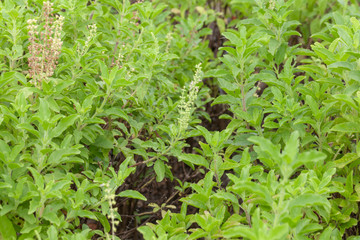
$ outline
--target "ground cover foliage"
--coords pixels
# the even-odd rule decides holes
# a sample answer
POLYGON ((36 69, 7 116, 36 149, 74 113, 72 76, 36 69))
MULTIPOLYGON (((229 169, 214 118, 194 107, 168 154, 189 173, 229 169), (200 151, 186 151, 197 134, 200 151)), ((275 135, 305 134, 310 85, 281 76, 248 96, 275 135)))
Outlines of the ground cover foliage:
POLYGON ((5 0, 0 2, 0 172, 0 239, 249 239, 253 240, 298 239, 359 239, 360 168, 360 119, 360 6, 356 0, 195 0, 191 1, 173 0, 134 1, 124 0, 55 0, 51 2, 36 0, 5 0))

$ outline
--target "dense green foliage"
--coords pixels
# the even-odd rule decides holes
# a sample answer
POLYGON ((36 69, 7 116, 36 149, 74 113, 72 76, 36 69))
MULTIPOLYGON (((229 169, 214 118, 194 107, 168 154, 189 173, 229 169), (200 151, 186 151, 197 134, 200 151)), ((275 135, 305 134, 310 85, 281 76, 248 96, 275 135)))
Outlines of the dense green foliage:
POLYGON ((142 206, 132 213, 135 228, 144 239, 248 239, 252 240, 313 239, 360 239, 359 209, 360 191, 360 8, 357 0, 157 0, 132 3, 128 0, 54 0, 52 5, 41 0, 5 0, 0 2, 0 191, 0 239, 106 239, 133 238, 119 227, 124 220, 124 209, 134 203, 142 206), (172 196, 156 202, 140 191, 152 185, 144 184, 139 187, 128 180, 137 173, 136 178, 145 181, 170 182, 174 189, 172 196), (178 166, 184 166, 186 178, 180 178, 178 166), (221 109, 214 118, 214 108, 221 109))

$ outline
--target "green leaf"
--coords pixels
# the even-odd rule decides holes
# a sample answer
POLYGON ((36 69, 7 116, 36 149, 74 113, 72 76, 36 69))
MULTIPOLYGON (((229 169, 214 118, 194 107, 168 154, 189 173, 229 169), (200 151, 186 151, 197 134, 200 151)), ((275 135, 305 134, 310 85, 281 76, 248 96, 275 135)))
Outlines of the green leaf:
POLYGON ((51 225, 47 231, 48 237, 50 239, 59 239, 58 236, 58 232, 55 226, 51 225))
POLYGON ((360 131, 360 124, 356 122, 343 122, 345 123, 340 123, 331 128, 331 131, 336 131, 346 133, 359 133, 360 131))
POLYGON ((283 154, 283 155, 287 155, 291 160, 291 162, 294 160, 298 152, 299 144, 299 133, 300 132, 296 131, 292 133, 284 149, 283 154))
POLYGON ((281 165, 281 163, 280 146, 276 145, 275 145, 268 139, 263 138, 265 137, 252 136, 254 137, 249 137, 247 140, 254 143, 258 145, 255 149, 258 154, 264 155, 260 157, 260 160, 265 163, 268 167, 273 168, 274 166, 274 162, 280 165, 281 165), (265 153, 265 154, 264 154, 261 153, 265 153), (265 155, 266 154, 266 158, 265 155))
MULTIPOLYGON (((86 97, 83 102, 80 108, 81 108, 82 113, 86 113, 87 112, 92 108, 93 100, 95 96, 96 95, 90 95, 86 97)), ((77 107, 78 109, 78 106, 77 107)))
POLYGON ((327 240, 331 239, 331 234, 333 230, 333 227, 330 226, 328 227, 323 231, 318 240, 327 240))
POLYGON ((147 198, 137 191, 133 190, 126 190, 124 191, 119 193, 118 196, 123 197, 131 198, 135 199, 139 199, 145 201, 147 201, 147 198))
POLYGON ((224 103, 229 104, 236 104, 240 102, 240 99, 238 98, 234 98, 236 97, 226 94, 228 95, 221 95, 216 98, 212 103, 212 106, 218 104, 224 103))
POLYGON ((359 109, 358 108, 354 100, 349 96, 345 94, 337 94, 332 96, 334 97, 334 98, 340 101, 347 103, 347 104, 355 109, 359 109))
POLYGON ((30 204, 28 214, 30 214, 34 213, 37 209, 38 208, 42 205, 40 202, 40 197, 33 197, 30 202, 30 204))
POLYGON ((6 72, 6 71, 2 73, 0 77, 0 88, 3 89, 5 85, 9 84, 11 82, 15 82, 15 77, 14 79, 15 72, 6 72))
POLYGON ((318 78, 316 81, 320 83, 329 83, 331 85, 343 86, 344 85, 341 79, 339 78, 318 78))
POLYGON ((283 35, 283 37, 295 35, 301 37, 302 36, 299 32, 294 30, 289 30, 291 31, 286 31, 283 35))
MULTIPOLYGON (((29 96, 25 96, 25 95, 24 91, 22 91, 18 93, 15 99, 15 104, 13 104, 14 108, 20 113, 25 113, 30 106, 30 104, 27 104, 26 98, 29 96)), ((31 94, 26 94, 29 95, 31 94)))
POLYGON ((256 240, 257 238, 256 234, 248 227, 246 226, 234 226, 234 227, 227 229, 223 231, 222 232, 223 237, 224 237, 227 239, 231 239, 240 237, 244 237, 251 240, 256 240))
POLYGON ((94 143, 93 144, 94 146, 106 149, 112 149, 114 145, 114 140, 109 137, 105 135, 99 135, 96 139, 94 143))
POLYGON ((59 164, 63 163, 64 158, 68 157, 69 156, 75 155, 80 153, 80 150, 76 149, 60 149, 51 153, 49 157, 48 162, 50 164, 59 164))
POLYGON ((289 230, 289 226, 286 224, 281 224, 283 225, 279 225, 272 228, 268 237, 268 239, 286 239, 286 235, 288 234, 289 230))
POLYGON ((358 82, 359 84, 360 82, 360 71, 358 70, 352 70, 354 71, 350 71, 348 77, 349 75, 349 78, 354 80, 358 82))
POLYGON ((160 182, 164 179, 165 175, 165 165, 163 161, 161 160, 157 160, 154 165, 154 169, 157 176, 156 178, 157 182, 160 182))
POLYGON ((328 68, 333 69, 335 68, 339 68, 349 70, 353 70, 353 68, 354 68, 352 64, 348 62, 343 62, 339 61, 341 62, 336 62, 328 65, 328 68))
POLYGON ((235 91, 239 89, 239 86, 236 84, 232 82, 230 82, 222 78, 220 78, 218 79, 219 85, 219 87, 227 92, 230 92, 235 91))
POLYGON ((205 128, 202 126, 197 126, 197 128, 201 133, 202 135, 205 139, 208 144, 210 144, 212 137, 211 131, 210 133, 206 128, 205 128))
POLYGON ((138 227, 137 229, 143 236, 145 240, 152 240, 157 239, 156 235, 155 234, 149 226, 140 226, 142 227, 138 227))
POLYGON ((33 177, 35 181, 36 186, 40 189, 44 189, 44 178, 42 174, 41 174, 35 169, 31 167, 28 167, 28 169, 31 173, 31 174, 33 177))
POLYGON ((201 209, 206 210, 207 208, 206 203, 208 202, 209 198, 210 197, 203 195, 205 194, 191 194, 191 195, 185 198, 181 198, 183 199, 179 200, 187 204, 195 207, 201 209))
POLYGON ((60 121, 56 127, 52 130, 50 134, 51 138, 54 138, 59 136, 69 127, 74 124, 74 123, 79 117, 80 116, 76 114, 72 114, 60 120, 60 121))
POLYGON ((322 206, 328 211, 330 211, 331 207, 330 202, 324 197, 317 194, 307 193, 302 195, 301 195, 291 200, 289 204, 289 210, 295 207, 305 207, 317 205, 322 206))
POLYGON ((304 164, 309 163, 315 163, 326 159, 326 154, 322 152, 320 152, 313 150, 309 150, 311 151, 303 152, 302 152, 297 158, 291 165, 293 166, 294 170, 304 164))
POLYGON ((37 137, 40 138, 40 135, 38 131, 36 130, 35 129, 30 123, 26 122, 25 123, 21 123, 16 126, 17 129, 20 129, 25 130, 37 137))
POLYGON ((323 229, 323 228, 320 224, 316 223, 309 223, 300 230, 302 231, 299 231, 299 234, 308 234, 310 233, 319 231, 323 229))
POLYGON ((260 185, 254 182, 241 181, 237 181, 234 186, 229 187, 230 190, 236 193, 241 194, 245 191, 248 191, 257 195, 258 195, 259 198, 258 199, 263 201, 263 203, 268 204, 266 205, 272 206, 273 200, 268 188, 262 185, 260 185))
POLYGON ((97 219, 96 215, 92 212, 88 210, 77 210, 77 212, 78 216, 91 219, 96 220, 97 220, 97 219))
POLYGON ((6 188, 10 188, 13 186, 11 184, 3 182, 0 182, 0 189, 6 188))
POLYGON ((219 199, 228 201, 234 203, 235 205, 239 205, 239 201, 235 196, 235 195, 229 192, 218 192, 216 193, 211 195, 211 198, 217 198, 219 199))
POLYGON ((127 121, 128 121, 128 115, 119 107, 113 107, 109 109, 107 109, 105 110, 105 114, 115 116, 119 118, 121 118, 127 121))
POLYGON ((229 74, 228 70, 222 69, 211 69, 207 71, 206 71, 204 75, 204 77, 208 78, 210 77, 214 77, 218 78, 228 76, 226 75, 230 75, 229 74))
POLYGON ((97 61, 99 65, 101 73, 101 77, 104 82, 105 80, 106 85, 109 86, 111 85, 111 83, 109 79, 109 72, 108 68, 103 61, 102 61, 98 59, 97 60, 97 61))
POLYGON ((288 45, 287 43, 282 43, 277 50, 275 56, 275 63, 278 65, 284 61, 285 56, 288 45))
POLYGON ((314 51, 319 57, 323 59, 326 64, 329 64, 329 62, 335 62, 337 61, 334 53, 333 53, 327 49, 320 43, 315 43, 312 47, 312 48, 314 51))
POLYGON ((196 165, 203 166, 207 168, 209 168, 209 162, 203 157, 199 155, 193 154, 184 154, 178 157, 181 158, 178 160, 188 162, 196 165))
POLYGON ((346 199, 349 199, 354 190, 353 181, 353 170, 351 170, 349 174, 347 176, 345 187, 345 192, 341 194, 344 195, 346 199))
MULTIPOLYGON (((111 83, 113 82, 115 78, 118 73, 119 69, 117 65, 115 65, 111 70, 110 72, 109 79, 111 83)), ((123 69, 119 71, 124 71, 124 69, 123 69)))
POLYGON ((223 33, 225 31, 226 27, 226 25, 224 19, 223 19, 219 17, 217 17, 216 20, 217 26, 219 27, 220 33, 223 33))
POLYGON ((348 240, 360 240, 360 236, 351 236, 346 239, 348 240))
POLYGON ((0 240, 12 240, 17 238, 17 236, 14 227, 12 223, 7 217, 6 215, 2 215, 4 216, 0 216, 0 240))
POLYGON ((41 120, 41 121, 45 121, 48 122, 50 118, 51 114, 50 109, 48 103, 45 99, 41 98, 39 99, 40 101, 39 111, 38 113, 41 120))
POLYGON ((242 46, 243 44, 240 38, 235 33, 231 32, 224 32, 222 35, 226 37, 230 42, 236 46, 242 46))
POLYGON ((47 220, 52 224, 55 224, 58 228, 60 225, 60 220, 56 213, 57 212, 49 211, 45 211, 42 217, 47 220))
POLYGON ((94 212, 95 215, 100 222, 104 228, 104 230, 107 234, 109 232, 111 228, 108 220, 107 217, 102 214, 98 212, 94 212))
POLYGON ((306 95, 306 102, 309 106, 315 117, 317 120, 320 116, 319 115, 319 107, 317 103, 315 101, 310 95, 306 95))
POLYGON ((341 159, 334 161, 335 164, 337 168, 343 168, 347 165, 357 160, 358 158, 359 160, 359 157, 357 153, 348 153, 344 155, 341 159))

